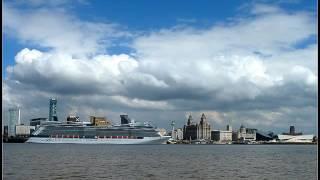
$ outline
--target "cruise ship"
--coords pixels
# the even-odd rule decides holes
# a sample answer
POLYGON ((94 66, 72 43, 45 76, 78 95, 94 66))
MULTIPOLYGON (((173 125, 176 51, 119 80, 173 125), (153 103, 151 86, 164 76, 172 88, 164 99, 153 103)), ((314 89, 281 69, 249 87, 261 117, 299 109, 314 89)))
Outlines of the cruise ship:
POLYGON ((32 133, 30 137, 27 141, 27 143, 62 143, 85 144, 165 144, 171 136, 166 136, 157 129, 148 123, 144 123, 136 122, 128 118, 128 115, 120 115, 121 119, 121 125, 106 126, 98 126, 91 122, 82 122, 78 121, 72 122, 62 122, 48 121, 42 124, 32 133))

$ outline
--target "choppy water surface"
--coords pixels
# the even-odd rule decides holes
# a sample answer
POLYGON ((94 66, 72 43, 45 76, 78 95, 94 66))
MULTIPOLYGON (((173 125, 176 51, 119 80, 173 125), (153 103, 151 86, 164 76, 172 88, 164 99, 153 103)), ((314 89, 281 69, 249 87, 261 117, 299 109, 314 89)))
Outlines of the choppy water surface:
POLYGON ((3 147, 4 154, 3 158, 3 178, 6 179, 116 179, 226 179, 287 179, 308 180, 317 179, 317 145, 84 145, 62 144, 4 144, 3 147))

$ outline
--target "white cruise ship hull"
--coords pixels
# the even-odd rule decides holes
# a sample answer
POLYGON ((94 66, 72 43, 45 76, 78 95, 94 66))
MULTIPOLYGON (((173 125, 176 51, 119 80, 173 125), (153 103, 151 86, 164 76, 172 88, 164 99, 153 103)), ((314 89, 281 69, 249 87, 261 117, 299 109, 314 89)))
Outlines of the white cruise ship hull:
POLYGON ((142 139, 121 139, 101 138, 91 138, 93 139, 85 138, 61 138, 47 137, 49 138, 43 137, 31 137, 25 142, 30 143, 55 143, 74 144, 165 144, 171 136, 162 136, 160 137, 145 137, 142 139))

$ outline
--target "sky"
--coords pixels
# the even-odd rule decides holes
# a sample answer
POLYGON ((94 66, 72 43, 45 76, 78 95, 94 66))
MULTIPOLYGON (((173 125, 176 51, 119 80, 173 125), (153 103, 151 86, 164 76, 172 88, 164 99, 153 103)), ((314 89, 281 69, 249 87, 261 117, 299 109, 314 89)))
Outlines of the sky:
POLYGON ((317 4, 316 0, 304 1, 297 0, 259 1, 222 1, 140 0, 136 1, 122 0, 118 1, 80 0, 32 0, 12 1, 4 0, 3 5, 3 54, 2 58, 3 121, 9 107, 20 106, 22 123, 28 124, 31 118, 48 117, 50 98, 57 98, 57 112, 59 121, 65 121, 68 115, 78 115, 82 121, 89 121, 89 116, 105 116, 115 124, 120 122, 119 115, 125 113, 137 121, 147 121, 158 127, 170 129, 171 121, 175 121, 177 129, 187 122, 187 117, 191 114, 195 122, 199 122, 203 112, 214 129, 225 129, 226 125, 231 124, 235 130, 242 124, 246 127, 278 133, 287 132, 290 125, 295 125, 296 131, 317 134, 317 96, 318 92, 317 49, 317 4))

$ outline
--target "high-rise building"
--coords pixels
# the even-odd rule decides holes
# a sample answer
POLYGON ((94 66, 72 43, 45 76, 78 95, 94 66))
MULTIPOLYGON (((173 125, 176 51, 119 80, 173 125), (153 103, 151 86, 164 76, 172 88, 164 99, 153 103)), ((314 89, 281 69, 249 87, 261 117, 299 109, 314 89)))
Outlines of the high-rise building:
POLYGON ((56 109, 57 105, 57 100, 55 98, 51 98, 49 104, 49 121, 58 121, 56 109))
POLYGON ((294 126, 290 126, 289 133, 281 133, 284 135, 302 135, 302 132, 296 133, 295 131, 295 127, 294 126))
POLYGON ((9 138, 11 136, 15 136, 15 127, 16 125, 20 125, 21 124, 20 117, 20 109, 17 107, 13 108, 11 108, 9 109, 8 126, 8 134, 9 138))
POLYGON ((295 127, 294 126, 290 126, 290 134, 295 134, 295 127))
POLYGON ((128 116, 129 115, 120 115, 121 120, 121 124, 129 124, 131 121, 128 116))

